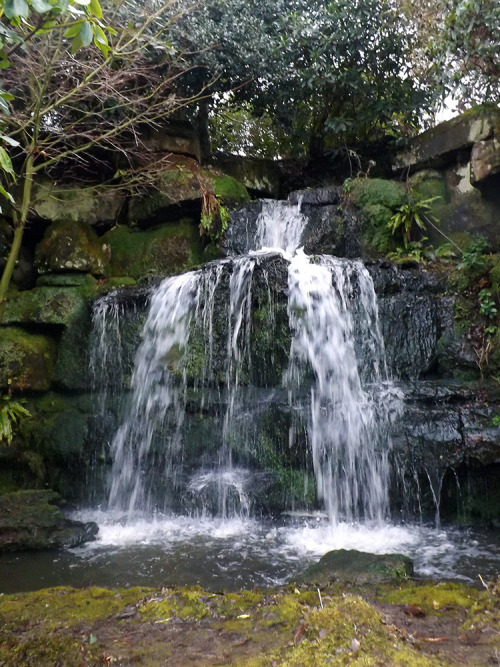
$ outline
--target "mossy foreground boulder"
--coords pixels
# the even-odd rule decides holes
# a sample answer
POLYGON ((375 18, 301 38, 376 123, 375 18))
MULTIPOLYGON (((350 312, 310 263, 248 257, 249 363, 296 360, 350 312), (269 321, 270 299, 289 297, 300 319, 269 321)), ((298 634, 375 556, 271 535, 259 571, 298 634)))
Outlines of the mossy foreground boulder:
POLYGON ((389 554, 379 555, 353 550, 340 549, 328 552, 316 563, 308 567, 306 571, 298 578, 298 582, 304 584, 322 588, 338 582, 362 585, 369 583, 376 583, 390 580, 405 579, 413 575, 413 564, 409 558, 400 554, 389 554))
POLYGON ((411 604, 412 598, 427 599, 437 587, 428 584, 419 591, 415 588, 387 589, 383 594, 396 596, 394 602, 376 599, 374 591, 364 590, 370 601, 345 589, 321 598, 317 591, 297 589, 211 593, 198 588, 164 588, 160 590, 141 588, 110 590, 92 587, 87 589, 55 588, 29 593, 0 596, 0 664, 12 666, 137 665, 147 666, 236 665, 243 667, 341 665, 398 667, 405 666, 488 665, 499 649, 498 606, 494 591, 480 592, 461 585, 447 594, 443 607, 432 604, 424 609, 411 604))
POLYGON ((92 522, 86 523, 68 520, 60 509, 61 497, 57 493, 46 490, 26 490, 0 496, 0 551, 39 550, 78 546, 90 540, 94 539, 98 529, 96 524, 92 522))

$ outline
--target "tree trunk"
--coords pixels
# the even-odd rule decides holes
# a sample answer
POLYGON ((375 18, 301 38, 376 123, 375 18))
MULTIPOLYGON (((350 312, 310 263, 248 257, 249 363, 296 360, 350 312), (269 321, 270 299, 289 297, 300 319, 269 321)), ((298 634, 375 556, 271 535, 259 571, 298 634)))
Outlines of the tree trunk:
POLYGON ((14 233, 13 240, 2 276, 0 283, 0 322, 2 322, 7 292, 9 288, 11 280, 19 255, 22 243, 24 230, 30 207, 33 177, 33 167, 34 159, 32 153, 28 158, 26 164, 24 185, 23 190, 21 207, 19 215, 14 218, 14 233))
POLYGON ((207 98, 200 100, 198 104, 198 110, 196 118, 197 131, 200 144, 201 160, 202 164, 207 162, 210 158, 212 153, 209 129, 209 114, 211 102, 211 97, 207 97, 207 98))

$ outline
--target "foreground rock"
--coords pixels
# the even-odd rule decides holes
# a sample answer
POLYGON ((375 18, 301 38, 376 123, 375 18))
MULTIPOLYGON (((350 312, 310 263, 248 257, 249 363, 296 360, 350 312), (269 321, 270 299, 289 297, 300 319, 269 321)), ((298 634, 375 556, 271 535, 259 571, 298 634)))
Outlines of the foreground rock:
POLYGON ((70 520, 65 517, 59 506, 62 498, 56 492, 45 490, 27 490, 0 496, 0 552, 10 551, 56 549, 66 547, 75 547, 94 539, 98 531, 98 526, 94 522, 85 523, 70 520))
POLYGON ((291 666, 342 665, 426 666, 495 664, 499 649, 498 596, 494 585, 487 591, 478 591, 463 585, 434 583, 417 586, 409 585, 358 590, 338 589, 320 597, 314 588, 210 593, 199 588, 125 589, 121 590, 56 588, 29 593, 0 596, 0 664, 15 667, 29 665, 40 667, 58 665, 234 665, 252 667, 275 665, 291 666))
POLYGON ((311 564, 298 579, 298 583, 320 588, 325 588, 335 583, 363 585, 393 580, 404 580, 413 575, 413 563, 409 557, 399 554, 384 554, 380 555, 353 550, 340 549, 328 552, 317 563, 311 564))

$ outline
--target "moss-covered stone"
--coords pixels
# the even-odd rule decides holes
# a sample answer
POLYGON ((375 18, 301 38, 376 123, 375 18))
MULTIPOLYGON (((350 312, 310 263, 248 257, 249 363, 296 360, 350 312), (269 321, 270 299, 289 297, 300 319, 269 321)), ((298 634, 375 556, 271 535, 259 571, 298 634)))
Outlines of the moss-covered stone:
POLYGON ((245 186, 235 179, 215 169, 209 169, 201 168, 197 162, 191 158, 176 155, 165 168, 160 171, 155 181, 154 187, 145 195, 132 197, 129 203, 128 221, 132 223, 147 226, 164 222, 166 216, 176 217, 173 207, 182 204, 201 209, 201 199, 204 192, 208 192, 220 197, 224 205, 232 207, 249 200, 249 196, 245 186))
POLYGON ((107 262, 107 250, 89 224, 73 220, 63 220, 51 224, 47 229, 42 240, 35 249, 35 266, 40 274, 73 271, 87 273, 97 276, 104 275, 107 262))
POLYGON ((78 546, 94 538, 98 531, 97 525, 93 523, 84 524, 78 521, 67 520, 60 508, 61 497, 52 491, 42 490, 26 490, 0 495, 0 551, 39 550, 78 546))
POLYGON ((175 223, 165 224, 160 227, 146 231, 139 231, 120 226, 115 228, 104 235, 103 239, 110 249, 111 258, 110 271, 112 276, 128 277, 136 280, 150 275, 169 275, 188 270, 202 263, 202 248, 200 236, 197 226, 191 220, 185 219, 175 223))
POLYGON ((406 202, 406 192, 404 186, 399 182, 382 179, 359 178, 352 181, 352 186, 349 193, 350 197, 355 204, 363 209, 367 206, 377 204, 383 206, 392 211, 396 210, 406 202))
POLYGON ((474 143, 490 138, 493 134, 498 134, 500 129, 500 110, 495 103, 476 106, 452 119, 427 130, 416 137, 411 142, 410 149, 397 155, 394 162, 396 167, 402 169, 410 167, 426 166, 430 164, 438 166, 453 158, 460 151, 470 149, 474 143))
POLYGON ((86 463, 92 454, 89 448, 88 438, 92 413, 91 395, 75 396, 64 393, 49 392, 37 398, 30 398, 26 404, 33 418, 26 420, 19 426, 20 451, 34 453, 41 457, 44 467, 43 476, 40 481, 56 489, 68 499, 81 498, 84 492, 85 476, 82 472, 86 463))
POLYGON ((70 186, 56 186, 49 180, 40 180, 35 184, 34 201, 33 207, 38 216, 50 221, 65 224, 71 221, 89 225, 106 222, 113 222, 117 220, 125 199, 124 194, 108 188, 97 186, 83 187, 74 185, 70 186))
POLYGON ((5 389, 9 386, 12 390, 25 391, 46 391, 50 386, 56 358, 56 343, 54 339, 48 336, 30 333, 18 327, 0 327, 0 388, 5 389))
POLYGON ((95 292, 97 288, 98 282, 92 275, 79 273, 59 273, 55 274, 47 274, 39 276, 36 282, 37 287, 79 287, 81 292, 88 291, 90 295, 95 292))
POLYGON ((4 312, 3 321, 6 324, 39 325, 53 325, 66 326, 81 314, 86 308, 86 303, 78 288, 38 287, 31 290, 18 293, 7 301, 4 312))
POLYGON ((388 554, 380 555, 357 551, 341 549, 329 552, 322 557, 319 562, 308 567, 304 573, 298 577, 297 582, 304 584, 325 588, 337 582, 345 583, 347 582, 359 585, 399 579, 406 579, 413 575, 413 564, 409 558, 400 554, 388 554))
POLYGON ((230 208, 234 208, 250 201, 250 197, 246 188, 241 182, 230 176, 226 175, 216 176, 213 181, 214 194, 221 199, 224 205, 230 208))

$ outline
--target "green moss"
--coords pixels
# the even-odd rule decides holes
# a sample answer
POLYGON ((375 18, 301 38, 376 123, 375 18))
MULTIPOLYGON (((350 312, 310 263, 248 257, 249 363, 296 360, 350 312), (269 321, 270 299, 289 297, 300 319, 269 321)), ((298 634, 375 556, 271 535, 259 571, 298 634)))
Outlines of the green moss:
MULTIPOLYGON (((449 195, 444 176, 438 172, 430 170, 423 170, 410 177, 409 182, 411 194, 417 201, 435 199, 430 204, 429 214, 436 220, 439 226, 441 220, 447 217, 449 208, 449 195)), ((430 235, 433 229, 429 229, 426 235, 430 235)))
POLYGON ((0 327, 0 388, 6 389, 8 387, 15 390, 24 391, 28 390, 43 391, 49 389, 56 358, 56 341, 50 337, 31 333, 17 327, 0 327))
POLYGON ((368 206, 377 204, 385 207, 394 212, 406 202, 406 192, 404 186, 399 182, 382 179, 368 179, 359 178, 354 181, 351 189, 350 196, 354 204, 363 209, 368 206))
POLYGON ((20 292, 6 303, 3 320, 4 324, 37 324, 66 326, 83 312, 87 312, 85 301, 81 294, 81 288, 37 287, 31 290, 20 292))
POLYGON ((24 593, 2 596, 0 603, 2 622, 4 632, 12 631, 24 623, 43 624, 44 632, 51 632, 62 626, 66 627, 83 623, 91 623, 118 613, 127 605, 135 603, 151 589, 137 587, 128 589, 120 589, 112 590, 95 587, 80 589, 61 587, 57 587, 30 593, 24 593))
POLYGON ((491 283, 491 287, 492 291, 496 294, 497 298, 500 296, 500 254, 495 254, 490 257, 492 267, 489 272, 489 278, 491 283))
MULTIPOLYGON (((161 664, 233 664, 250 667, 278 664, 286 666, 355 665, 368 667, 374 665, 425 666, 450 664, 442 657, 433 655, 433 647, 407 642, 407 632, 384 622, 378 611, 368 602, 355 595, 343 593, 324 595, 321 602, 316 591, 244 591, 226 594, 208 593, 198 588, 152 590, 139 588, 115 591, 94 588, 81 590, 56 588, 34 593, 0 597, 0 613, 3 621, 0 630, 0 662, 15 666, 33 665, 37 667, 50 665, 103 664, 103 656, 124 664, 135 664, 152 667, 161 664), (120 615, 126 609, 125 619, 120 615)), ((470 621, 486 628, 496 610, 491 591, 485 599, 478 593, 477 602, 470 607, 470 621)))
POLYGON ((362 229, 363 254, 367 256, 374 256, 385 255, 396 247, 396 242, 388 227, 392 215, 405 203, 407 196, 403 185, 394 181, 379 179, 368 179, 358 178, 353 181, 348 197, 361 210, 363 222, 362 229))
POLYGON ((163 621, 169 620, 174 616, 182 620, 199 620, 209 615, 209 611, 206 605, 206 596, 202 589, 184 589, 178 592, 173 591, 164 596, 154 597, 138 608, 146 621, 147 620, 163 621))
POLYGON ((250 197, 245 186, 239 181, 230 176, 225 175, 225 176, 214 177, 213 182, 214 194, 221 199, 225 206, 232 208, 236 207, 250 201, 250 197))
POLYGON ((110 271, 112 276, 118 276, 123 280, 123 276, 136 280, 153 275, 169 275, 188 270, 202 263, 202 245, 197 226, 188 218, 175 223, 170 223, 149 231, 136 231, 123 226, 116 227, 102 237, 111 250, 110 271))
POLYGON ((472 608, 479 596, 479 591, 463 584, 447 583, 432 584, 426 583, 422 585, 412 586, 407 586, 397 589, 393 589, 380 596, 383 601, 395 604, 404 604, 415 605, 421 608, 428 613, 442 612, 444 610, 454 611, 459 608, 472 608))
POLYGON ((500 632, 500 579, 488 584, 488 588, 479 595, 478 595, 470 609, 467 619, 463 625, 463 629, 467 631, 473 631, 494 632, 497 636, 500 632))
POLYGON ((89 224, 72 220, 64 220, 52 223, 47 229, 42 240, 37 246, 35 252, 35 265, 39 273, 61 272, 74 271, 89 273, 98 276, 104 275, 107 261, 104 247, 102 241, 89 224))

